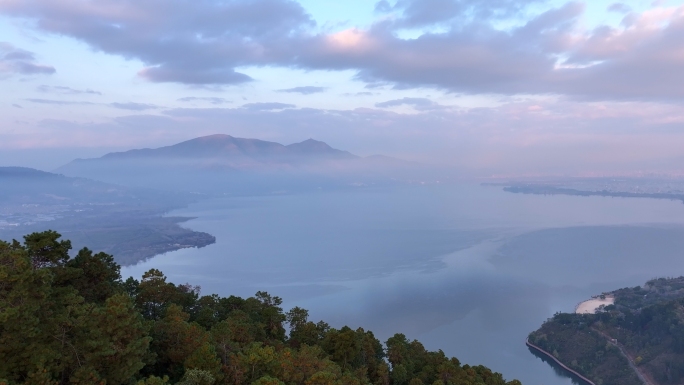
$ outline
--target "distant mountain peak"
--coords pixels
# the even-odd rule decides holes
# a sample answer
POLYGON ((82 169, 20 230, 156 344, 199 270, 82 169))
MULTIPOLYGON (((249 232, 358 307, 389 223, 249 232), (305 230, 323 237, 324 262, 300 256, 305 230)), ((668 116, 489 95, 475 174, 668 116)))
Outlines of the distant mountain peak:
POLYGON ((232 141, 241 138, 237 138, 230 135, 224 134, 211 134, 213 135, 208 135, 195 138, 176 144, 177 145, 184 143, 191 142, 219 142, 232 141))
POLYGON ((232 168, 259 167, 272 167, 276 165, 280 167, 290 167, 310 163, 317 164, 321 161, 333 161, 357 159, 358 157, 346 151, 335 149, 326 143, 312 138, 285 146, 279 143, 257 139, 239 138, 224 134, 215 134, 195 138, 171 145, 152 149, 146 148, 106 154, 98 159, 89 159, 77 160, 60 168, 60 170, 68 171, 76 165, 94 164, 101 161, 111 164, 118 162, 150 162, 158 164, 173 164, 196 165, 203 168, 209 165, 220 165, 232 168))
POLYGON ((307 155, 319 155, 331 156, 337 158, 356 158, 356 156, 346 151, 338 150, 333 148, 324 142, 310 138, 298 143, 294 143, 286 146, 290 151, 300 156, 307 155))
POLYGON ((339 185, 347 186, 350 178, 385 178, 397 162, 360 157, 343 150, 336 149, 324 142, 311 138, 287 145, 258 139, 239 138, 224 134, 214 134, 195 138, 164 147, 138 149, 108 154, 98 158, 73 161, 55 170, 63 175, 90 178, 123 185, 191 192, 228 192, 238 194, 269 191, 292 191, 303 188, 339 185))
POLYGON ((287 147, 298 146, 304 146, 315 147, 331 149, 333 148, 327 144, 327 143, 310 138, 301 142, 288 145, 287 147))
POLYGON ((318 143, 327 144, 321 141, 316 140, 312 138, 309 138, 299 143, 318 143))

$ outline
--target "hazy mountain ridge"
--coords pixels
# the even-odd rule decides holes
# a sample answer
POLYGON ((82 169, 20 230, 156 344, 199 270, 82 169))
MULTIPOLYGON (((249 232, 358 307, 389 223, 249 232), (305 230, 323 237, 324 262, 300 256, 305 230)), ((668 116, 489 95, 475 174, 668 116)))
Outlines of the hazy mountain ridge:
POLYGON ((134 192, 129 188, 110 184, 85 178, 71 177, 24 167, 0 167, 0 181, 4 182, 0 188, 0 196, 3 200, 0 206, 23 203, 34 203, 49 204, 56 201, 87 201, 91 202, 136 201, 140 198, 141 191, 134 192))
POLYGON ((59 175, 43 171, 25 167, 0 167, 0 177, 59 177, 59 175))
POLYGON ((78 159, 59 168, 55 171, 70 176, 86 177, 124 185, 178 191, 218 194, 257 194, 301 191, 324 188, 338 188, 346 186, 362 186, 396 181, 399 170, 403 171, 414 167, 407 162, 384 156, 361 157, 342 150, 336 149, 323 142, 312 139, 288 145, 255 139, 236 138, 229 135, 211 135, 193 139, 169 146, 152 149, 139 149, 107 154, 96 159, 78 159))
MULTIPOLYGON (((296 160, 313 160, 322 158, 337 159, 355 159, 360 158, 346 151, 335 149, 323 142, 310 139, 301 142, 288 145, 256 139, 237 138, 229 135, 217 134, 193 139, 169 146, 152 149, 136 149, 123 152, 109 153, 100 158, 101 160, 158 158, 203 159, 221 159, 225 160, 247 158, 251 158, 259 161, 272 160, 284 162, 296 160)), ((81 159, 77 161, 90 161, 93 159, 81 159)))

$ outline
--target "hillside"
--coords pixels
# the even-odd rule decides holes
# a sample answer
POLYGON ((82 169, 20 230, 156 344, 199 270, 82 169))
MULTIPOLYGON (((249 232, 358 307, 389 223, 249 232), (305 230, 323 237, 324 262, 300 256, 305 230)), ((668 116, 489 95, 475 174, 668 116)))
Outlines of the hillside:
POLYGON ((162 216, 168 211, 185 206, 197 198, 184 194, 163 192, 125 187, 81 178, 73 178, 27 168, 11 167, 0 167, 0 239, 20 238, 25 233, 51 228, 58 230, 72 239, 75 245, 82 247, 88 244, 96 250, 116 254, 120 264, 132 264, 158 254, 187 247, 203 247, 216 241, 211 235, 182 228, 178 224, 190 218, 162 216))
POLYGON ((615 303, 601 309, 595 314, 569 314, 559 313, 544 323, 540 329, 530 334, 529 341, 550 353, 566 365, 600 385, 641 385, 640 375, 654 385, 678 385, 684 383, 684 277, 668 279, 662 278, 649 281, 643 286, 620 289, 603 295, 614 295, 615 303))
POLYGON ((232 385, 520 385, 518 380, 505 381, 502 375, 486 367, 463 365, 456 358, 448 357, 441 351, 429 351, 419 342, 397 333, 383 344, 370 331, 346 326, 336 329, 322 321, 314 323, 308 319, 308 310, 297 307, 285 312, 280 298, 261 291, 246 299, 234 296, 201 295, 199 286, 170 284, 161 271, 153 269, 145 273, 140 281, 132 278, 122 282, 119 267, 110 255, 83 249, 73 258, 69 256, 70 244, 53 231, 27 235, 24 243, 0 243, 0 308, 13 310, 0 312, 0 385, 49 384, 232 385))

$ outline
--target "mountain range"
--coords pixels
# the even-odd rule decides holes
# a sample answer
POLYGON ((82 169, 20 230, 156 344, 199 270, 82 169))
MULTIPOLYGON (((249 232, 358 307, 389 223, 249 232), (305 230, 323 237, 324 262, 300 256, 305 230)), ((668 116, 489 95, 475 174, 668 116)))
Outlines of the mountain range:
POLYGON ((311 139, 288 145, 255 139, 238 138, 228 135, 211 135, 193 139, 169 146, 152 149, 138 149, 107 154, 99 158, 87 159, 77 159, 55 170, 55 172, 69 176, 82 177, 129 186, 188 192, 231 194, 246 194, 299 191, 315 188, 327 188, 378 182, 391 179, 388 172, 404 167, 408 163, 390 157, 378 156, 362 157, 334 148, 323 142, 311 139))
MULTIPOLYGON (((359 157, 345 151, 335 149, 323 142, 310 139, 301 142, 288 145, 255 139, 239 138, 228 135, 217 134, 193 139, 169 146, 153 149, 136 149, 123 152, 109 153, 100 158, 99 161, 112 160, 150 159, 205 160, 210 160, 226 162, 236 161, 243 162, 249 160, 256 162, 282 163, 297 162, 302 162, 325 159, 330 160, 343 160, 358 159, 359 157)), ((74 163, 94 161, 95 159, 80 159, 73 162, 74 163)))

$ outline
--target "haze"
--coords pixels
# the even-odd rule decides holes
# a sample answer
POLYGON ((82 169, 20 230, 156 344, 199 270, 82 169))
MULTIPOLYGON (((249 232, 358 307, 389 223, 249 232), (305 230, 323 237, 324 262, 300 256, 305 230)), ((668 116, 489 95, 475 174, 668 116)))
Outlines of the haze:
POLYGON ((163 146, 209 134, 227 134, 288 144, 313 138, 362 156, 378 153, 428 164, 446 165, 470 176, 511 175, 591 175, 661 173, 678 175, 682 171, 683 117, 680 105, 684 96, 684 3, 680 1, 478 1, 466 0, 330 1, 312 0, 152 1, 0 0, 0 165, 24 165, 51 171, 75 158, 100 156, 110 151, 163 146))
MULTIPOLYGON (((581 1, 539 0, 0 0, 0 242, 0 255, 26 261, 5 266, 28 266, 25 277, 36 277, 63 262, 31 261, 34 246, 2 243, 14 239, 69 239, 75 253, 87 246, 117 274, 147 282, 171 282, 186 295, 248 296, 262 289, 283 298, 284 309, 301 306, 336 329, 346 325, 373 330, 383 343, 397 331, 470 365, 485 365, 525 384, 570 385, 574 379, 538 357, 560 357, 577 370, 591 368, 565 354, 574 349, 528 348, 525 339, 558 312, 572 313, 576 304, 603 293, 622 307, 613 290, 641 285, 651 278, 684 275, 684 55, 684 0, 581 1)), ((585 361, 617 356, 613 346, 631 339, 607 335, 585 361)), ((662 368, 684 380, 684 368, 639 353, 637 364, 662 368)), ((163 362, 195 362, 161 358, 129 378, 166 374, 163 362)), ((131 280, 122 286, 141 309, 147 307, 141 286, 131 280)), ((408 367, 391 361, 392 384, 409 384, 408 367)), ((183 302, 197 314, 225 317, 223 310, 183 302)), ((684 333, 676 333, 676 358, 684 363, 684 333)), ((326 340, 324 326, 313 324, 312 341, 326 340)), ((77 262, 67 277, 89 277, 77 262)), ((681 278, 664 296, 683 295, 681 278)), ((308 325, 297 311, 290 324, 308 325)), ((549 341, 562 333, 550 333, 531 341, 549 341)), ((68 250, 60 245, 59 261, 68 261, 68 250)), ((174 384, 182 366, 171 366, 174 384)), ((646 299, 629 303, 640 312, 646 299)), ((640 289, 628 291, 630 298, 642 298, 640 289)), ((590 319, 603 320, 607 306, 590 319)), ((682 325, 679 312, 666 317, 682 325)), ((572 325, 593 334, 583 321, 572 325)), ((164 357, 153 350, 140 356, 164 357)), ((612 321, 633 322, 619 314, 612 321)), ((292 346, 309 344, 294 337, 292 346)), ((280 302, 258 293, 259 300, 280 302)), ((171 300, 153 306, 161 311, 171 300)), ((38 301, 30 308, 44 310, 38 301)))

